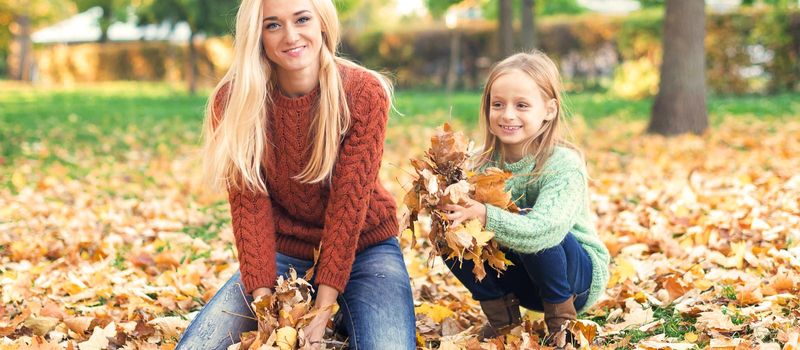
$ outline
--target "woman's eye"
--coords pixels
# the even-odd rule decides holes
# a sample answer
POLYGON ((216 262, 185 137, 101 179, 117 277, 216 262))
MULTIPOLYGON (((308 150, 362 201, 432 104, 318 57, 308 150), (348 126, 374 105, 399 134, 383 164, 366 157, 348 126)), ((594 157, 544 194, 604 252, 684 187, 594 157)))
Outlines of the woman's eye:
POLYGON ((301 24, 310 21, 310 17, 307 17, 306 16, 299 18, 297 21, 297 23, 301 24))
POLYGON ((278 28, 278 24, 273 22, 274 23, 269 23, 264 26, 264 29, 269 30, 273 30, 278 28))

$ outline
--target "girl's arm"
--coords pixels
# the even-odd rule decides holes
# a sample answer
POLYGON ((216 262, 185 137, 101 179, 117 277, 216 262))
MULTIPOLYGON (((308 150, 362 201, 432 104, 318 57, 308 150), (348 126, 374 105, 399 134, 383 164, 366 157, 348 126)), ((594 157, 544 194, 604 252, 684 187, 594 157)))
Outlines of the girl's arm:
POLYGON ((575 218, 585 200, 587 186, 584 173, 576 169, 563 172, 544 180, 535 204, 531 211, 525 215, 515 214, 491 205, 486 205, 486 229, 495 232, 494 239, 502 245, 523 253, 534 253, 558 245, 566 236, 575 223, 575 218))
POLYGON ((321 248, 316 279, 321 291, 326 284, 341 293, 348 282, 358 243, 359 236, 365 222, 370 196, 377 180, 382 158, 388 114, 389 99, 378 80, 365 72, 358 72, 362 75, 358 79, 361 89, 350 102, 352 123, 349 132, 340 146, 339 155, 334 168, 321 240, 321 248))

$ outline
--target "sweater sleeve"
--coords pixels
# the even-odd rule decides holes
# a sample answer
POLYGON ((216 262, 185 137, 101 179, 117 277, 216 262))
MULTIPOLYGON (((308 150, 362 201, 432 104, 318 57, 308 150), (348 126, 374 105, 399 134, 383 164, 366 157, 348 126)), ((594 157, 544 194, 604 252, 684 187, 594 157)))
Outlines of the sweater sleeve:
POLYGON ((328 285, 342 293, 348 281, 358 245, 359 236, 365 222, 370 197, 377 179, 382 157, 388 116, 389 99, 379 82, 373 78, 369 77, 358 83, 363 84, 360 93, 356 94, 351 107, 351 127, 340 148, 337 160, 333 170, 330 194, 325 213, 324 226, 321 239, 321 248, 316 279, 316 283, 328 285))
POLYGON ((583 173, 578 170, 570 170, 545 179, 535 203, 531 211, 525 215, 512 213, 491 205, 486 205, 487 209, 486 228, 495 233, 494 239, 500 244, 517 251, 528 254, 537 252, 558 245, 565 237, 576 221, 577 215, 586 195, 586 181, 583 173))
POLYGON ((271 199, 266 194, 243 189, 231 189, 228 196, 231 212, 233 230, 240 266, 241 279, 244 284, 247 293, 251 294, 255 289, 262 287, 272 288, 275 282, 276 276, 275 233, 272 211, 271 199))
MULTIPOLYGON (((273 287, 276 277, 275 244, 275 233, 271 201, 267 194, 241 188, 237 189, 229 186, 228 193, 233 230, 240 266, 241 279, 248 294, 261 287, 273 287)), ((213 105, 212 126, 215 130, 221 121, 224 107, 229 96, 230 83, 226 83, 214 97, 213 105)))

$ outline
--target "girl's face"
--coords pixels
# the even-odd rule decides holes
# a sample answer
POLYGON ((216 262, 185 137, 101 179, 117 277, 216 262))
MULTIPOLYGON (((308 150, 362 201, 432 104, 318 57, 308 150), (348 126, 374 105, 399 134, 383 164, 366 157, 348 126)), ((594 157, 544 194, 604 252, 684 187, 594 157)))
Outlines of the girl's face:
POLYGON ((269 60, 275 64, 279 74, 294 73, 308 69, 318 69, 320 64, 320 52, 323 40, 322 35, 322 26, 319 16, 314 9, 310 0, 263 0, 263 11, 262 44, 269 60))
POLYGON ((526 142, 539 135, 543 123, 553 119, 557 114, 557 104, 555 99, 546 100, 541 90, 533 79, 527 74, 519 70, 515 69, 501 74, 494 82, 490 88, 489 103, 489 128, 491 133, 499 138, 503 145, 509 159, 518 160, 524 156, 523 152, 526 142))

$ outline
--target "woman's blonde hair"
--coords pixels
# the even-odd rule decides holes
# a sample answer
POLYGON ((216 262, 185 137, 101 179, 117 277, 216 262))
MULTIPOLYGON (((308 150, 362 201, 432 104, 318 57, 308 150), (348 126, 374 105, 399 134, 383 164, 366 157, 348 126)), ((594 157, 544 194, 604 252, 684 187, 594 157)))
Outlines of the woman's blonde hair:
MULTIPOLYGON (((216 188, 224 186, 242 187, 267 193, 264 168, 269 141, 266 135, 269 109, 273 104, 271 97, 277 85, 276 67, 267 57, 262 45, 261 37, 263 16, 262 12, 263 0, 242 0, 236 17, 233 63, 211 94, 205 111, 203 165, 205 181, 216 188), (219 93, 223 104, 216 112, 215 106, 219 93)), ((306 183, 316 183, 330 179, 337 158, 340 142, 350 126, 351 119, 342 80, 338 66, 366 69, 348 60, 337 56, 337 50, 340 43, 340 30, 336 10, 332 0, 310 0, 321 22, 323 42, 321 51, 319 76, 320 94, 309 132, 310 159, 301 173, 294 176, 296 180, 306 183)), ((376 72, 366 70, 379 79, 391 101, 393 88, 387 78, 376 72)))
POLYGON ((523 149, 525 154, 533 155, 535 160, 535 166, 533 170, 534 177, 539 174, 550 156, 557 145, 569 147, 582 155, 578 148, 565 140, 562 130, 565 126, 562 117, 564 113, 561 92, 561 77, 555 64, 545 53, 535 50, 529 53, 517 53, 496 64, 492 69, 488 77, 482 96, 479 117, 479 124, 484 133, 484 143, 476 161, 476 169, 495 161, 499 165, 506 163, 506 155, 501 140, 490 131, 489 116, 491 105, 491 90, 494 83, 499 77, 512 71, 519 71, 533 79, 541 92, 544 101, 554 100, 556 104, 556 116, 550 120, 544 120, 539 133, 526 142, 523 149))

